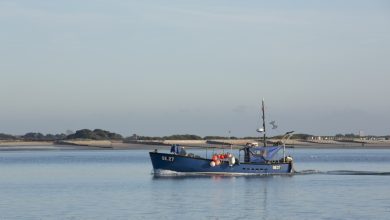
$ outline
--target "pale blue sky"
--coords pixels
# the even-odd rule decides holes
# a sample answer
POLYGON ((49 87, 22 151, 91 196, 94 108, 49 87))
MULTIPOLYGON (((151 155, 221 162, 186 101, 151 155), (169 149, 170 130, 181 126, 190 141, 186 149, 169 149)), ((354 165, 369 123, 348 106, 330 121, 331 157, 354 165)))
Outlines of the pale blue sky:
POLYGON ((259 107, 261 98, 265 97, 268 120, 277 120, 279 129, 271 131, 270 135, 292 130, 302 133, 323 134, 356 133, 362 130, 367 134, 390 135, 390 5, 389 1, 165 1, 129 1, 125 0, 103 1, 64 1, 42 0, 28 1, 0 1, 0 72, 1 76, 0 99, 0 133, 23 134, 30 131, 46 133, 57 133, 84 128, 101 128, 120 133, 126 136, 135 133, 142 135, 164 135, 188 133, 202 135, 227 135, 229 130, 236 136, 254 136, 259 125, 259 107))

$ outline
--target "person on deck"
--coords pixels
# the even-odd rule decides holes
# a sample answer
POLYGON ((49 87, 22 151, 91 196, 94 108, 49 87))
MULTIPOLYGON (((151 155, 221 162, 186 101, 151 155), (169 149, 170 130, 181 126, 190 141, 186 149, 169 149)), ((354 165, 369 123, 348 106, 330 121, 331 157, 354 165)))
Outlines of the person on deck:
POLYGON ((181 149, 179 155, 186 156, 187 154, 184 147, 181 147, 181 149))
POLYGON ((170 152, 174 154, 176 154, 177 150, 176 151, 177 146, 174 144, 172 144, 171 147, 170 152))

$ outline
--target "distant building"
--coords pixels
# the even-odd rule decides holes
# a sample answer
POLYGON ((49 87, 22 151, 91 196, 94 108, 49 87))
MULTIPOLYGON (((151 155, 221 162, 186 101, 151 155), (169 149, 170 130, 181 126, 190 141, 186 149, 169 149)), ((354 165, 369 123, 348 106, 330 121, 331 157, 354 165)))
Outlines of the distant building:
POLYGON ((309 141, 317 140, 321 140, 321 137, 319 136, 310 136, 305 139, 309 141))
POLYGON ((131 140, 138 140, 138 136, 135 134, 134 134, 130 137, 128 138, 131 140))
MULTIPOLYGON (((353 137, 349 137, 341 136, 343 137, 337 137, 333 139, 336 141, 354 141, 355 138, 353 137)), ((362 137, 361 139, 363 139, 362 137)))
POLYGON ((308 141, 314 141, 329 140, 335 140, 335 137, 333 136, 310 136, 305 139, 308 141))

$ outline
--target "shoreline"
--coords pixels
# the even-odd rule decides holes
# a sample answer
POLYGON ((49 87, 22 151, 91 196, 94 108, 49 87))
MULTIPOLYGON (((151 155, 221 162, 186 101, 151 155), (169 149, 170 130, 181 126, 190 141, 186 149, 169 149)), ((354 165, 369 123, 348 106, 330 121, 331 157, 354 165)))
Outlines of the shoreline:
MULTIPOLYGON (((100 141, 90 140, 70 140, 68 141, 55 142, 29 141, 0 141, 0 151, 8 151, 51 150, 130 150, 152 150, 156 149, 161 150, 165 149, 169 150, 171 144, 177 144, 191 149, 204 148, 222 148, 229 149, 231 145, 227 145, 228 141, 210 144, 205 141, 181 140, 174 141, 176 140, 153 142, 141 142, 125 143, 121 141, 110 141, 104 140, 100 141)), ((293 149, 390 149, 390 143, 361 143, 351 142, 329 143, 312 143, 293 140, 286 144, 286 148, 293 149)), ((235 149, 240 148, 243 144, 236 141, 234 148, 235 149)), ((248 140, 238 140, 244 142, 248 140)))

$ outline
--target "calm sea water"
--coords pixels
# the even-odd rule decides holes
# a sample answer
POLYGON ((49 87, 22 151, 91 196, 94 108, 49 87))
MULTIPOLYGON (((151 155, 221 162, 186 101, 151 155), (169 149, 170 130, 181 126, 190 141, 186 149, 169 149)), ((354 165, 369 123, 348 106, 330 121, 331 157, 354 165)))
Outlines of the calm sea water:
POLYGON ((0 151, 0 219, 164 219, 378 219, 390 219, 390 150, 371 150, 291 149, 289 153, 295 157, 297 174, 290 176, 243 176, 239 177, 217 176, 197 176, 155 177, 151 175, 152 167, 146 150, 132 150, 52 151, 0 151))

